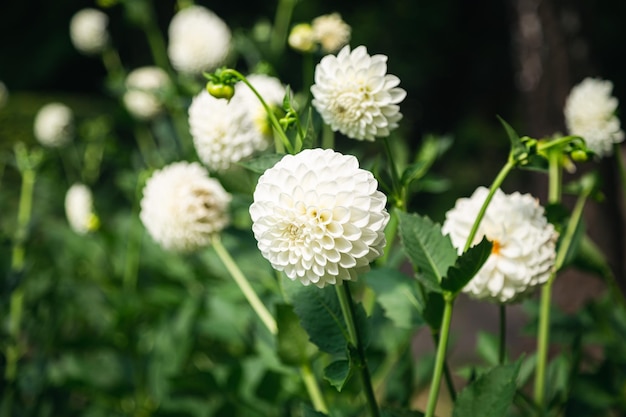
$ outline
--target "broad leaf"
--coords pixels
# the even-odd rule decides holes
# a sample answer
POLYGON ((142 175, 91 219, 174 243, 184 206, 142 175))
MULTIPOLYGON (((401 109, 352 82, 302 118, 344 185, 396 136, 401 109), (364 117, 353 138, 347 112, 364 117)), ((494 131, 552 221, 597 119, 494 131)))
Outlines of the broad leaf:
POLYGON ((315 353, 316 349, 309 341, 309 336, 300 324, 300 319, 295 313, 292 306, 285 304, 277 304, 276 311, 278 328, 277 341, 277 353, 283 363, 290 365, 298 365, 306 362, 311 355, 315 353))
POLYGON ((440 284, 447 271, 455 262, 457 258, 457 251, 453 246, 449 237, 442 234, 440 225, 431 221, 428 217, 398 212, 400 234, 405 252, 422 277, 429 288, 435 290, 440 289, 440 284))
POLYGON ((443 316, 444 307, 445 303, 442 294, 437 292, 429 292, 426 299, 426 303, 425 308, 422 314, 424 319, 433 330, 437 330, 440 329, 443 316))
POLYGON ((465 253, 458 257, 456 263, 448 269, 446 276, 441 284, 442 288, 455 294, 459 292, 476 274, 490 256, 493 244, 484 237, 480 243, 468 249, 465 253))
POLYGON ((491 369, 465 388, 458 396, 453 413, 453 417, 473 417, 477 416, 486 417, 500 417, 505 415, 509 407, 513 401, 516 389, 516 380, 521 364, 521 359, 513 363, 497 366, 491 369))
POLYGON ((496 116, 504 128, 510 141, 511 148, 510 152, 514 159, 518 160, 523 157, 528 155, 527 150, 519 136, 511 126, 503 119, 499 116, 496 116))
POLYGON ((333 362, 324 369, 324 378, 328 380, 332 386, 333 386, 340 392, 349 378, 352 372, 352 369, 350 361, 346 359, 342 359, 333 362))
POLYGON ((284 157, 284 155, 278 154, 263 154, 253 159, 246 161, 239 162, 239 166, 240 165, 251 171, 259 174, 263 174, 266 170, 272 167, 279 161, 284 157))
POLYGON ((385 316, 391 320, 396 327, 412 329, 425 323, 420 314, 425 309, 425 302, 420 294, 416 280, 395 269, 387 268, 381 268, 379 269, 374 269, 365 274, 363 278, 369 287, 373 289, 376 294, 377 301, 383 309, 385 316))

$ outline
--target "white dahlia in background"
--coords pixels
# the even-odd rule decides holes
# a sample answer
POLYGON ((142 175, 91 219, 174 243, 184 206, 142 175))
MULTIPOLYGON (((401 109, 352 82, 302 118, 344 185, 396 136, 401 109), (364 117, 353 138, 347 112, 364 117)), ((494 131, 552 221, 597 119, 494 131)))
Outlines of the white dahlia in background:
MULTIPOLYGON (((246 113, 251 117, 254 126, 260 137, 266 139, 258 142, 257 150, 263 150, 272 139, 272 127, 265 109, 258 98, 246 84, 242 82, 238 82, 235 87, 235 95, 233 96, 234 106, 240 106, 246 109, 246 113)), ((286 92, 284 85, 277 78, 261 74, 253 74, 246 77, 248 81, 257 91, 268 105, 272 108, 281 108, 286 92)))
POLYGON ((99 220, 94 210, 93 197, 90 188, 81 183, 74 183, 68 190, 66 194, 64 203, 66 216, 71 228, 77 233, 82 235, 95 230, 99 227, 99 220))
POLYGON ((170 81, 168 75, 163 69, 153 66, 146 66, 134 70, 129 73, 125 82, 127 91, 125 93, 123 99, 125 106, 132 115, 140 119, 152 119, 163 111, 163 99, 170 85, 170 81))
MULTIPOLYGON (((477 244, 484 236, 493 243, 492 253, 477 274, 462 290, 474 298, 483 299, 504 303, 513 301, 547 281, 553 269, 556 253, 556 243, 558 235, 552 224, 548 223, 542 206, 529 194, 515 193, 508 195, 498 189, 494 195, 480 224, 473 244, 477 244)), ((490 190, 484 187, 479 187, 470 198, 462 198, 457 201, 454 208, 447 212, 445 221, 442 227, 442 233, 449 235, 453 244, 461 254, 478 213, 490 190)))
POLYGON ((109 41, 109 34, 107 29, 108 25, 108 16, 103 12, 99 10, 91 8, 87 8, 79 11, 73 16, 70 22, 70 38, 75 48, 79 51, 85 54, 97 54, 102 52, 109 41))
POLYGON ((209 245, 213 236, 223 230, 229 222, 228 209, 231 197, 216 179, 209 177, 208 172, 198 163, 183 162, 174 163, 154 172, 145 185, 141 202, 140 218, 152 238, 165 249, 177 252, 189 252, 209 245))
POLYGON ((332 129, 354 139, 373 141, 377 137, 386 137, 398 126, 398 122, 402 117, 398 105, 406 96, 406 91, 398 87, 400 81, 398 77, 387 74, 387 57, 383 55, 369 56, 365 46, 360 46, 351 51, 349 46, 345 46, 337 56, 326 55, 316 67, 315 74, 315 84, 310 88, 314 98, 311 102, 323 119, 332 129))
POLYGON ((314 38, 321 46, 323 52, 329 53, 333 53, 337 51, 342 47, 349 43, 351 34, 351 28, 347 23, 343 21, 339 13, 333 13, 331 14, 323 15, 316 18, 312 21, 312 27, 314 38))
POLYGON ((172 19, 169 26, 169 35, 168 54, 174 68, 178 71, 190 74, 199 74, 213 69, 224 63, 230 50, 231 42, 231 31, 225 22, 213 12, 203 6, 195 5, 180 10, 172 19))
POLYGON ((35 117, 34 126, 34 134, 37 140, 43 145, 49 147, 60 147, 65 145, 73 139, 74 133, 74 118, 72 110, 67 106, 61 103, 54 102, 44 105, 38 112, 35 117))
POLYGON ((303 52, 311 52, 315 49, 316 45, 316 41, 313 30, 311 25, 307 23, 301 23, 292 27, 292 28, 288 37, 288 43, 290 47, 298 51, 303 52))
POLYGON ((382 254, 385 244, 384 229, 389 219, 386 209, 386 196, 377 189, 377 181, 371 173, 359 168, 358 161, 354 156, 344 155, 329 149, 309 149, 294 155, 287 155, 261 176, 253 195, 254 201, 249 210, 254 224, 252 228, 262 254, 276 270, 283 271, 291 280, 298 280, 305 285, 313 284, 321 288, 328 284, 337 284, 357 278, 357 273, 367 271, 371 262, 382 254))
POLYGON ((620 127, 620 121, 615 114, 619 101, 612 95, 613 84, 609 81, 593 78, 586 78, 579 84, 573 87, 566 101, 564 110, 566 126, 570 134, 585 138, 587 147, 601 157, 613 154, 613 144, 624 141, 624 133, 620 127))

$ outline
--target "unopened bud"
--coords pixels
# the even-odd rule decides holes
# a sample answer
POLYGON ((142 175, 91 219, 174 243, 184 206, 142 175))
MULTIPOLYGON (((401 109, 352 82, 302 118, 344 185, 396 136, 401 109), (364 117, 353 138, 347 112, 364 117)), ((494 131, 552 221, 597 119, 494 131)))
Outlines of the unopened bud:
POLYGON ((234 86, 214 82, 209 80, 206 85, 206 89, 213 97, 217 98, 230 100, 234 94, 234 86))

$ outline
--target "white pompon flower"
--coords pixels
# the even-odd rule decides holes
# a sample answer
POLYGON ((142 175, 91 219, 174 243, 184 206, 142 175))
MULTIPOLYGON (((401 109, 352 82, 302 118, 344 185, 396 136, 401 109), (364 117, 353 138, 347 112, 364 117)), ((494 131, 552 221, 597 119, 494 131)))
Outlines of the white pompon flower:
POLYGON ((99 220, 94 210, 93 197, 92 193, 89 187, 81 183, 74 183, 68 190, 66 194, 64 203, 66 216, 71 228, 78 234, 83 235, 95 230, 99 227, 99 220))
POLYGON ((313 29, 311 25, 307 23, 300 23, 293 26, 288 37, 288 43, 290 47, 298 51, 303 52, 312 52, 316 47, 316 40, 314 34, 313 29))
POLYGON ((172 19, 169 26, 169 35, 168 54, 174 68, 182 73, 197 74, 214 69, 224 63, 230 50, 232 36, 230 29, 226 23, 212 11, 202 6, 196 5, 181 9, 172 19))
POLYGON ((181 161, 173 163, 153 173, 144 186, 141 204, 140 219, 153 239, 165 249, 176 252, 190 252, 209 245, 212 237, 223 230, 229 224, 228 207, 232 198, 216 179, 209 177, 208 172, 200 164, 181 161))
POLYGON ((79 51, 85 54, 96 54, 102 52, 109 41, 108 24, 108 16, 103 12, 97 9, 87 8, 79 11, 73 16, 70 22, 70 38, 75 48, 79 51))
POLYGON ((325 122, 330 125, 333 131, 338 131, 353 139, 373 141, 377 137, 386 137, 398 126, 398 122, 402 117, 398 104, 406 97, 406 91, 398 86, 401 80, 393 75, 387 74, 387 57, 383 55, 368 55, 366 46, 360 46, 351 51, 349 46, 345 46, 336 56, 326 55, 316 67, 315 74, 315 84, 310 88, 314 98, 312 103, 325 122))
POLYGON ((34 126, 34 134, 37 140, 43 145, 49 147, 61 147, 72 141, 74 134, 74 118, 72 110, 67 106, 61 103, 54 102, 44 105, 38 112, 35 117, 34 126))
POLYGON ((390 216, 385 208, 386 196, 376 189, 378 184, 372 173, 359 168, 358 160, 353 156, 341 154, 330 149, 309 149, 294 155, 287 155, 261 176, 253 195, 254 201, 249 210, 254 224, 252 228, 262 254, 276 270, 283 271, 291 280, 298 280, 305 285, 313 284, 321 288, 328 284, 340 284, 344 281, 356 280, 358 272, 368 271, 370 262, 382 255, 386 240, 383 232, 390 216))
MULTIPOLYGON (((484 236, 493 243, 492 253, 474 278, 464 287, 463 291, 473 297, 503 303, 512 302, 548 280, 554 266, 558 234, 552 224, 548 223, 542 206, 529 194, 515 193, 508 195, 497 189, 480 224, 473 244, 477 244, 484 236)), ((489 189, 480 186, 470 197, 457 200, 454 208, 447 212, 445 221, 442 227, 442 233, 449 235, 453 244, 461 254, 480 208, 488 195, 489 189)))
MULTIPOLYGON (((190 130, 196 151, 201 161, 213 171, 222 171, 260 151, 265 150, 272 139, 272 130, 267 118, 267 113, 258 99, 247 85, 240 82, 235 85, 235 93, 230 101, 213 97, 205 89, 194 98, 188 110, 190 130)), ((264 75, 251 75, 246 78, 256 88, 269 106, 281 106, 285 93, 285 87, 275 78, 264 75)))
POLYGON ((163 97, 170 85, 170 81, 168 75, 163 69, 153 66, 146 66, 134 70, 129 73, 125 82, 127 90, 124 95, 123 100, 126 107, 131 114, 137 118, 146 120, 153 118, 162 112, 163 108, 163 97))
POLYGON ((316 18, 312 21, 312 28, 315 40, 320 44, 323 52, 330 53, 334 53, 344 46, 350 41, 351 31, 351 27, 344 21, 342 19, 340 13, 333 13, 331 14, 323 15, 316 18))
POLYGON ((570 134, 583 137, 588 148, 595 152, 600 157, 613 154, 613 144, 624 141, 624 133, 621 129, 619 120, 615 114, 619 101, 612 95, 613 84, 609 81, 593 78, 586 78, 579 84, 573 87, 566 101, 564 110, 566 125, 570 134))

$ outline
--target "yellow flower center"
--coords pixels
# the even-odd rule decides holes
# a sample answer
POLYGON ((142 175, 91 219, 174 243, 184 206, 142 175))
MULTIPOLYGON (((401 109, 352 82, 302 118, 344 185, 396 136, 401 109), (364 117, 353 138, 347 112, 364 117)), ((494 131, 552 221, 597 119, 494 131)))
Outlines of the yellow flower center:
POLYGON ((499 241, 497 240, 493 240, 492 243, 492 248, 491 253, 495 255, 499 255, 501 247, 501 245, 499 241))

